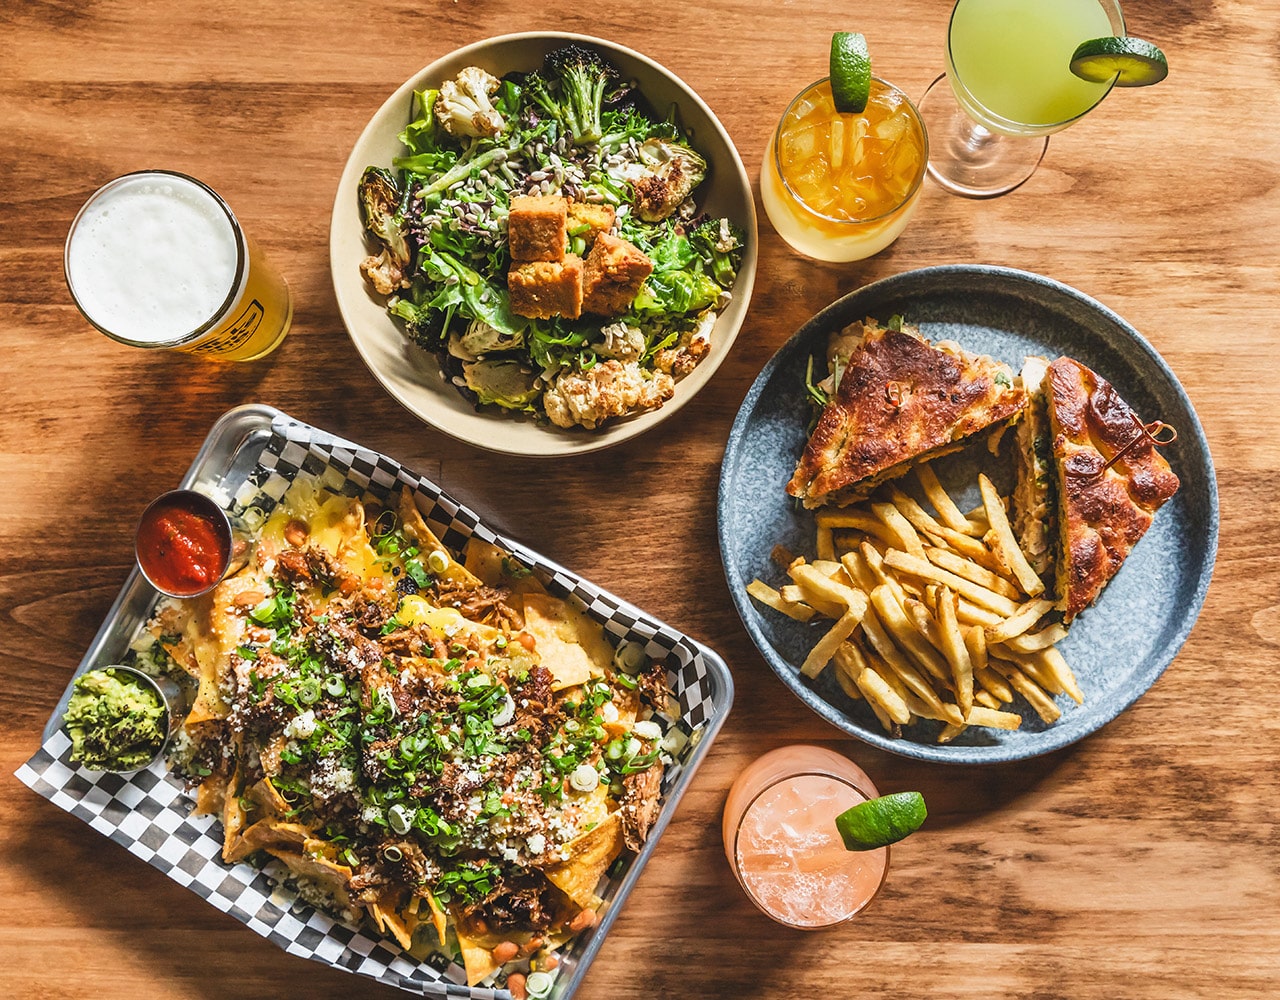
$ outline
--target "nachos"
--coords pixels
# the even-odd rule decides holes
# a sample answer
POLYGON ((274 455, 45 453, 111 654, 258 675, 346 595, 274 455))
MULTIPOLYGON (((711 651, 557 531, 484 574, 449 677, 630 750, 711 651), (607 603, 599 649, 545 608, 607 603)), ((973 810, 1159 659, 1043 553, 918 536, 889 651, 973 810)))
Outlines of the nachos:
POLYGON ((393 510, 296 484, 258 533, 256 556, 244 570, 198 600, 163 602, 148 627, 159 656, 189 672, 198 687, 194 706, 176 743, 175 764, 195 785, 198 810, 221 817, 224 861, 279 859, 305 898, 351 917, 360 916, 418 956, 434 948, 462 959, 471 985, 511 962, 540 962, 575 933, 595 923, 600 878, 623 852, 640 849, 657 815, 665 755, 663 727, 651 717, 671 711, 665 668, 628 643, 615 650, 596 621, 546 590, 508 554, 473 537, 459 560, 431 531, 406 488, 393 510))

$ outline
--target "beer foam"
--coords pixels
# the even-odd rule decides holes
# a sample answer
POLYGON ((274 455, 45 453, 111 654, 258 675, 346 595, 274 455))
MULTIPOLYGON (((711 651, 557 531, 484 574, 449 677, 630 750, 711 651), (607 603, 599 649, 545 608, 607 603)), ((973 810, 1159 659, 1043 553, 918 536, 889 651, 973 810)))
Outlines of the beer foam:
POLYGON ((234 227, 222 205, 205 189, 184 177, 153 173, 125 177, 105 187, 84 207, 67 241, 66 265, 69 284, 80 307, 96 325, 124 339, 156 344, 174 341, 196 330, 215 316, 235 286, 237 275, 237 245, 234 227))

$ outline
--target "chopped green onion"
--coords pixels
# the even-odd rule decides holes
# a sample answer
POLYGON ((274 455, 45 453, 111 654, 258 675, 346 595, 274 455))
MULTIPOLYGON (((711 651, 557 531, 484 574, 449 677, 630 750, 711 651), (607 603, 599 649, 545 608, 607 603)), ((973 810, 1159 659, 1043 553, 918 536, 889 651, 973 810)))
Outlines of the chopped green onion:
POLYGON ((429 569, 434 573, 438 575, 443 573, 449 568, 450 560, 448 553, 441 549, 436 549, 429 554, 426 561, 429 569))
POLYGON ((543 1000, 549 995, 554 984, 554 978, 544 971, 533 971, 527 976, 525 986, 527 995, 533 1000, 543 1000))
POLYGON ((345 680, 341 675, 333 674, 326 678, 324 684, 325 691, 332 696, 339 697, 347 692, 347 686, 345 680))
POLYGON ((412 817, 404 803, 396 803, 388 810, 386 817, 388 824, 393 831, 401 835, 407 834, 412 827, 412 817))
POLYGON ((392 862, 400 862, 403 858, 403 852, 397 845, 392 845, 385 848, 383 852, 383 859, 392 862))
POLYGON ((321 690, 320 683, 316 678, 309 677, 301 680, 297 688, 297 696, 299 701, 304 704, 313 704, 318 701, 321 695, 321 690))
POLYGON ((635 642, 626 641, 620 644, 615 652, 614 659, 614 664, 616 668, 624 673, 632 675, 638 674, 648 658, 642 645, 635 642))

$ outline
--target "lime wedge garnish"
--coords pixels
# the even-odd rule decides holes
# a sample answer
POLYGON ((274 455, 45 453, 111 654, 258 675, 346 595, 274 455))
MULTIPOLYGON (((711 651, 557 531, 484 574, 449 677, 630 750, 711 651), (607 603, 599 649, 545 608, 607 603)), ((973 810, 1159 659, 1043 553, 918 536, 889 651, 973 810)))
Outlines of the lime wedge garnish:
POLYGON ((836 825, 846 848, 851 851, 862 851, 880 848, 901 840, 918 829, 926 819, 927 812, 923 796, 918 792, 899 792, 869 800, 850 808, 836 817, 836 825))
POLYGON ((865 37, 861 33, 845 32, 835 32, 832 37, 830 53, 829 74, 835 108, 840 113, 861 113, 865 110, 870 91, 871 73, 869 54, 865 37))
POLYGON ((1168 63, 1164 54, 1156 45, 1134 37, 1110 36, 1082 42, 1076 49, 1070 63, 1070 69, 1077 76, 1089 82, 1105 83, 1115 79, 1116 86, 1133 87, 1154 85, 1164 79, 1168 73, 1168 63))

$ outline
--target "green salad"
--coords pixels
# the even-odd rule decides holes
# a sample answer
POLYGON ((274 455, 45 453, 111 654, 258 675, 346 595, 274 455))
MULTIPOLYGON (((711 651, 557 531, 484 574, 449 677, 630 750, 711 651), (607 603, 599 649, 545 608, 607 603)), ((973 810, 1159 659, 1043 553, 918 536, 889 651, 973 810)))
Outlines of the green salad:
POLYGON ((478 406, 493 406, 560 426, 589 428, 661 405, 675 392, 675 384, 707 355, 717 315, 727 306, 740 264, 746 235, 735 220, 709 217, 696 204, 708 165, 677 124, 675 107, 662 116, 595 50, 574 43, 549 53, 538 70, 496 77, 472 65, 438 88, 415 92, 416 117, 399 136, 407 149, 390 166, 368 166, 360 184, 361 210, 374 251, 360 267, 412 340, 438 356, 445 377, 478 406))

